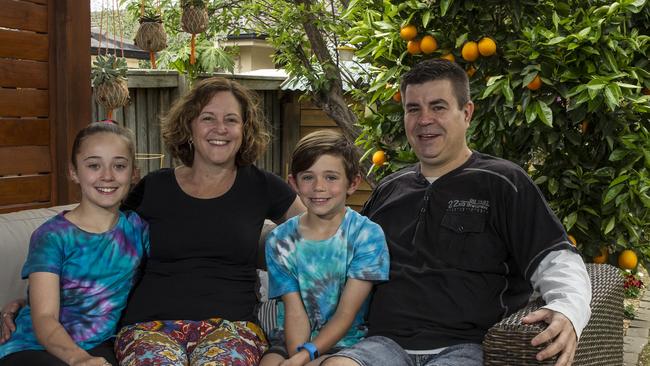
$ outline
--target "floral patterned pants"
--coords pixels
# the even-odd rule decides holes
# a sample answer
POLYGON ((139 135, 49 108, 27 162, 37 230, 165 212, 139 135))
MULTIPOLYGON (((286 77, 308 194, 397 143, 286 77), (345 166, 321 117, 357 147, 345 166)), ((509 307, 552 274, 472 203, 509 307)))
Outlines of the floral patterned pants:
POLYGON ((168 366, 202 365, 207 366, 248 366, 257 365, 268 345, 261 329, 253 323, 244 321, 231 322, 227 320, 218 318, 213 318, 208 320, 198 321, 179 320, 175 321, 156 321, 133 324, 122 328, 117 337, 115 344, 115 351, 121 366, 143 366, 147 365, 168 366))

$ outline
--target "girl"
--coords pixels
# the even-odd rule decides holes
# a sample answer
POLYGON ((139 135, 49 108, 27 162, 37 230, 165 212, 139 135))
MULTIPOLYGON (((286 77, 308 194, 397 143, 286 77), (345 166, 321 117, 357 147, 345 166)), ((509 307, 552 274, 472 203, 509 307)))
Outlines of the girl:
POLYGON ((128 193, 134 170, 134 142, 129 131, 111 122, 97 122, 91 124, 78 133, 73 145, 69 170, 72 180, 81 186, 81 203, 73 210, 60 213, 46 222, 33 233, 26 262, 22 271, 23 278, 28 278, 29 302, 19 313, 16 319, 16 331, 8 342, 0 346, 0 365, 118 365, 113 354, 111 341, 141 260, 148 250, 149 242, 147 224, 135 213, 122 213, 118 209, 122 200, 128 193))

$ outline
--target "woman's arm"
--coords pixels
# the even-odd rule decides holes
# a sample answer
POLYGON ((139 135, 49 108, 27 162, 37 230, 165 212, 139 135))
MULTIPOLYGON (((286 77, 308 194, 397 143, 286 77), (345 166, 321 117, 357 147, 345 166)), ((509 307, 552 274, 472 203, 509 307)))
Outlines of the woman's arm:
POLYGON ((18 298, 4 305, 0 311, 0 344, 4 343, 9 339, 11 335, 15 330, 15 325, 14 320, 16 315, 20 309, 26 305, 26 299, 22 298, 18 298))
POLYGON ((306 208, 301 201, 297 195, 295 199, 295 200, 282 217, 278 220, 274 220, 274 223, 279 224, 285 221, 294 216, 301 214, 306 211, 306 208))
POLYGON ((282 300, 285 308, 285 315, 284 326, 287 351, 290 356, 289 364, 294 365, 304 365, 310 361, 309 353, 305 351, 297 352, 297 347, 305 342, 309 341, 311 330, 310 323, 299 293, 297 292, 291 292, 282 296, 282 300))
POLYGON ((99 357, 93 357, 75 343, 63 327, 59 321, 60 302, 59 295, 59 276, 55 274, 46 272, 34 272, 29 275, 29 292, 32 321, 37 340, 44 346, 47 351, 70 365, 106 365, 106 359, 99 357))

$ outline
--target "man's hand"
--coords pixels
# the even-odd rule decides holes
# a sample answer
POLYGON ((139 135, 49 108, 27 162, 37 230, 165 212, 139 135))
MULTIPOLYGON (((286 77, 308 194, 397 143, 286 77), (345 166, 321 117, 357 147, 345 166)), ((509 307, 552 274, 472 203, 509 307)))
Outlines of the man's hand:
POLYGON ((551 344, 536 355, 536 360, 541 361, 559 354, 559 356, 555 366, 563 366, 572 364, 577 345, 577 336, 574 328, 570 320, 562 314, 548 309, 543 308, 529 314, 522 319, 522 323, 526 324, 530 324, 543 321, 550 325, 542 332, 532 339, 531 343, 534 347, 547 342, 552 342, 551 344))
POLYGON ((4 343, 9 339, 11 335, 15 330, 15 324, 14 320, 16 315, 18 311, 21 307, 25 306, 25 299, 16 299, 6 304, 0 311, 0 344, 4 343))

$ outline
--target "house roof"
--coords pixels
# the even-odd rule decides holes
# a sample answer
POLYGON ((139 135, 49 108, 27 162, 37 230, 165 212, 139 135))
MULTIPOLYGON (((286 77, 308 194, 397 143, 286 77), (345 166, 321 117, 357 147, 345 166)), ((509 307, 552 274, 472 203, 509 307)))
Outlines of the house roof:
POLYGON ((124 51, 124 57, 145 60, 149 60, 149 52, 141 49, 132 42, 134 41, 125 39, 120 42, 120 39, 106 32, 100 33, 98 28, 92 27, 91 30, 91 54, 97 54, 101 42, 101 48, 110 50, 111 52, 116 52, 121 56, 122 48, 124 51))

